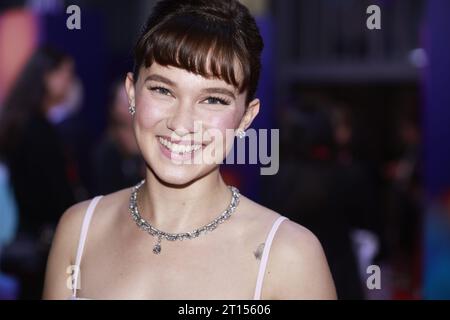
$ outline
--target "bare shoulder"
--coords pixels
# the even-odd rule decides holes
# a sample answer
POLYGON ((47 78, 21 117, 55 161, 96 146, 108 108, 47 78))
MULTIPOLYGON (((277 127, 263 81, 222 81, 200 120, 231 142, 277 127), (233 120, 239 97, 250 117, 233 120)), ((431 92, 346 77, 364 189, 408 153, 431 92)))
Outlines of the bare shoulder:
POLYGON ((53 240, 52 246, 52 250, 64 248, 64 253, 68 256, 69 262, 74 263, 74 254, 78 241, 80 233, 81 226, 84 215, 88 207, 91 200, 86 200, 73 205, 66 210, 62 215, 59 221, 53 240))
MULTIPOLYGON (((333 280, 329 268, 322 246, 318 238, 307 228, 291 220, 287 219, 282 221, 278 228, 273 240, 271 248, 267 267, 264 280, 264 286, 263 295, 270 299, 336 299, 336 293, 333 280)), ((247 216, 258 224, 256 228, 265 233, 282 214, 260 205, 244 197, 242 203, 245 211, 251 212, 247 216)))
MULTIPOLYGON (((71 292, 67 285, 67 280, 70 272, 70 268, 74 265, 84 217, 92 199, 77 203, 64 212, 59 220, 53 239, 52 244, 47 263, 43 296, 44 299, 64 299, 70 296, 71 292)), ((120 203, 127 189, 104 196, 98 204, 96 210, 95 216, 99 212, 108 210, 97 210, 101 207, 112 207, 116 204, 120 203)), ((90 233, 95 232, 95 227, 92 231, 90 227, 90 233)))
POLYGON ((90 201, 84 201, 72 206, 64 212, 59 221, 54 235, 50 252, 48 257, 43 294, 43 299, 65 299, 70 297, 71 292, 70 288, 67 284, 67 280, 71 272, 70 268, 74 263, 74 257, 78 241, 80 228, 85 211, 90 201))
POLYGON ((268 280, 272 286, 273 299, 337 299, 334 283, 324 251, 318 238, 309 230, 303 226, 291 220, 285 220, 280 226, 278 230, 271 249, 271 262, 269 270, 268 280))

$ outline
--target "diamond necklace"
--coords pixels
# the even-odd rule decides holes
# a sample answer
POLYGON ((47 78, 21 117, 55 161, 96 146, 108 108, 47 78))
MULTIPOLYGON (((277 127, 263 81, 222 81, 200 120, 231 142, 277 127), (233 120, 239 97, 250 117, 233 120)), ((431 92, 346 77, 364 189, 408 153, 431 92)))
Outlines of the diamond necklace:
POLYGON ((137 195, 139 188, 146 182, 143 180, 132 188, 129 205, 129 209, 131 214, 132 219, 136 222, 137 226, 148 233, 153 237, 157 237, 157 241, 153 248, 153 253, 158 254, 161 252, 161 240, 164 238, 170 241, 189 239, 197 238, 201 233, 205 234, 217 228, 219 224, 220 224, 227 220, 235 210, 239 203, 240 192, 235 186, 228 186, 232 194, 232 197, 228 208, 221 214, 211 222, 190 232, 184 233, 168 233, 160 230, 154 227, 140 215, 137 204, 137 195))

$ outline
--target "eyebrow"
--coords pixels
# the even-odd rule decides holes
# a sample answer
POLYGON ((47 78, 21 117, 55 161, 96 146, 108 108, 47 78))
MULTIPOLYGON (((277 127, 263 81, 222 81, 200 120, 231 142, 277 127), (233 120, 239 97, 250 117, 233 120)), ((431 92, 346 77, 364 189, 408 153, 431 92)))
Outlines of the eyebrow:
MULTIPOLYGON (((217 87, 212 87, 210 88, 206 88, 202 90, 202 92, 207 93, 214 94, 212 93, 217 93, 226 95, 232 98, 232 99, 236 99, 236 97, 234 93, 230 90, 225 88, 217 87)), ((145 78, 145 82, 150 80, 157 81, 161 82, 174 87, 177 87, 176 83, 169 79, 161 75, 157 74, 151 74, 145 78)))
POLYGON ((176 83, 169 79, 161 75, 155 74, 151 74, 145 78, 145 82, 151 80, 162 82, 168 84, 168 85, 176 87, 176 83))
POLYGON ((203 92, 208 93, 217 93, 226 95, 232 98, 232 99, 236 99, 235 95, 232 91, 225 88, 215 87, 211 88, 206 88, 202 90, 203 92))

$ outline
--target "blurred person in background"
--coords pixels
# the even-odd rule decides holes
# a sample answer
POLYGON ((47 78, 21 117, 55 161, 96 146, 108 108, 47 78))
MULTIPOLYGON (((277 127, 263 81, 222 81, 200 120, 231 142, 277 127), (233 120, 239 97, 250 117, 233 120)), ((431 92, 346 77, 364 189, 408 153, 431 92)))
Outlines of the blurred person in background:
MULTIPOLYGON (((353 249, 357 259, 361 282, 363 283, 364 299, 385 299, 390 297, 390 286, 383 285, 381 290, 369 290, 365 284, 368 276, 367 270, 369 266, 383 262, 385 246, 379 210, 377 206, 375 174, 369 169, 367 164, 362 161, 355 154, 361 141, 357 141, 354 116, 350 106, 343 102, 333 101, 330 105, 330 113, 333 126, 333 133, 336 150, 335 159, 341 181, 342 189, 339 193, 343 196, 339 199, 340 214, 347 216, 353 249)), ((388 274, 384 271, 383 278, 387 278, 388 274)))
POLYGON ((128 99, 123 81, 116 81, 112 86, 110 94, 108 109, 108 129, 106 134, 94 152, 93 169, 95 192, 97 194, 106 194, 134 185, 144 178, 145 170, 145 166, 139 151, 134 135, 132 120, 129 116, 128 107, 128 99))
POLYGON ((51 109, 47 116, 48 119, 56 129, 63 145, 67 162, 69 183, 74 193, 76 201, 81 201, 87 199, 91 191, 91 164, 90 162, 92 150, 92 134, 91 129, 83 115, 82 110, 84 99, 84 89, 81 80, 77 78, 72 82, 66 99, 56 106, 51 109))
POLYGON ((333 105, 324 96, 305 95, 302 99, 284 107, 280 117, 284 129, 281 138, 280 156, 282 160, 278 174, 272 177, 267 177, 265 196, 268 205, 278 211, 284 212, 289 218, 307 227, 321 239, 331 270, 339 299, 365 299, 358 261, 358 250, 353 244, 352 231, 362 228, 367 229, 366 220, 374 200, 370 197, 371 185, 363 171, 353 167, 351 154, 348 144, 352 138, 351 127, 345 127, 350 123, 343 123, 333 126, 332 117, 333 105), (342 138, 341 145, 336 141, 336 137, 342 138))
POLYGON ((5 249, 3 263, 5 269, 17 274, 21 281, 21 298, 38 298, 41 291, 46 258, 54 229, 61 213, 74 202, 73 194, 68 182, 64 152, 57 133, 47 118, 50 111, 65 99, 73 80, 74 62, 70 57, 53 48, 47 46, 38 48, 31 57, 20 74, 5 101, 0 116, 0 157, 9 170, 11 183, 19 212, 19 230, 15 242, 5 249))
POLYGON ((387 192, 388 201, 387 208, 386 235, 389 248, 389 256, 395 276, 395 281, 393 285, 395 292, 394 298, 401 299, 416 299, 420 297, 420 261, 421 257, 420 250, 422 237, 421 232, 423 205, 423 191, 419 172, 420 166, 420 131, 414 119, 404 117, 400 121, 396 134, 397 138, 397 148, 395 159, 387 164, 385 170, 385 177, 390 183, 387 192))

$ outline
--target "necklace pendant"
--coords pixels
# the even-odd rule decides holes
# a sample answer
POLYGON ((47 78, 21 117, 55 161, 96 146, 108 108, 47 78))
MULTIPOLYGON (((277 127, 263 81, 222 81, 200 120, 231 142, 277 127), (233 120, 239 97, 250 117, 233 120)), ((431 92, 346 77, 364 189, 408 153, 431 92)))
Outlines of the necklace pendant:
POLYGON ((153 253, 156 254, 160 254, 161 250, 161 246, 158 242, 153 248, 153 253))
POLYGON ((156 254, 160 254, 161 250, 161 237, 158 237, 157 243, 154 245, 153 249, 153 253, 156 254))

